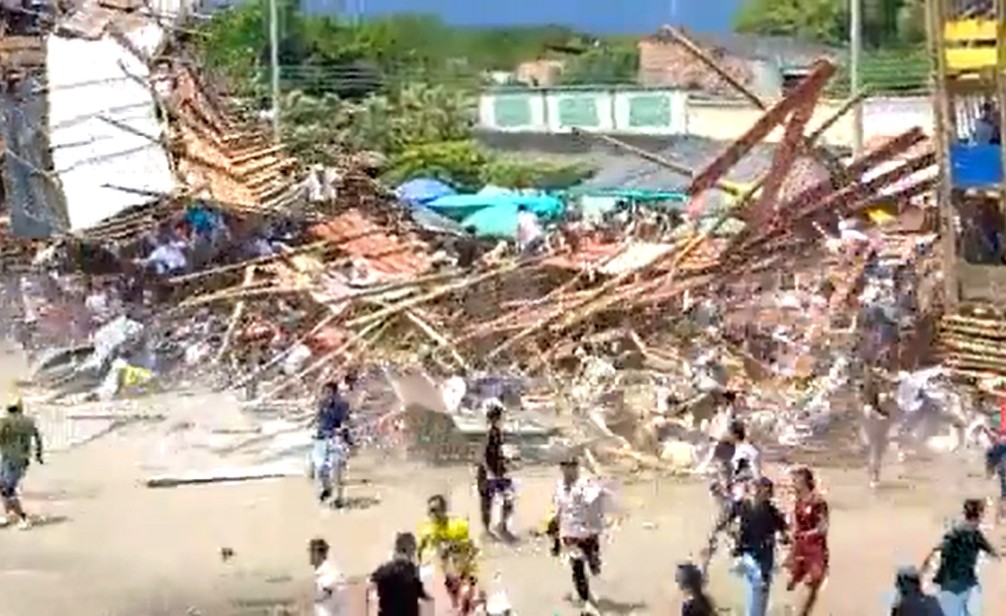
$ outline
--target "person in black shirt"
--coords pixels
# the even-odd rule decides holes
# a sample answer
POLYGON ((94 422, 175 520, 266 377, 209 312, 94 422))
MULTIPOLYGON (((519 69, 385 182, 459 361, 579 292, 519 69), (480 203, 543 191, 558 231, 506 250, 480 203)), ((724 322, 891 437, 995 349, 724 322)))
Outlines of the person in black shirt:
POLYGON ((676 580, 680 590, 685 594, 685 600, 682 604, 681 616, 714 616, 716 610, 712 601, 705 593, 703 576, 698 567, 691 563, 685 563, 678 566, 676 580))
POLYGON ((480 500, 480 511, 482 525, 487 534, 492 534, 491 524, 493 503, 497 495, 502 498, 501 516, 497 531, 501 537, 510 537, 509 523, 514 511, 512 479, 507 476, 506 460, 503 451, 503 432, 502 428, 503 406, 497 402, 493 402, 488 409, 486 415, 489 426, 482 459, 477 469, 477 484, 480 500))
POLYGON ((967 499, 964 504, 964 520, 945 534, 940 544, 930 552, 922 568, 926 569, 929 563, 936 554, 940 554, 940 565, 932 581, 941 589, 937 596, 943 612, 948 616, 980 613, 975 609, 980 606, 981 598, 980 590, 975 570, 979 554, 983 552, 998 560, 999 554, 991 545, 979 528, 985 509, 984 503, 977 499, 967 499))
POLYGON ((895 586, 895 600, 889 616, 945 616, 936 598, 925 593, 922 587, 921 574, 915 567, 903 567, 897 571, 895 586))
POLYGON ((784 516, 772 501, 774 489, 772 481, 766 477, 761 477, 751 482, 749 497, 733 503, 727 516, 718 523, 709 539, 708 547, 704 551, 703 571, 705 570, 715 548, 717 534, 732 525, 736 525, 733 555, 737 558, 735 571, 743 577, 745 583, 747 608, 745 612, 748 616, 764 616, 767 610, 770 586, 775 562, 776 537, 781 534, 786 542, 787 523, 784 516))
POLYGON ((420 578, 419 570, 415 562, 417 543, 415 536, 411 533, 400 533, 396 538, 393 558, 373 572, 370 579, 378 599, 378 616, 420 616, 420 601, 430 601, 431 597, 427 594, 420 578))

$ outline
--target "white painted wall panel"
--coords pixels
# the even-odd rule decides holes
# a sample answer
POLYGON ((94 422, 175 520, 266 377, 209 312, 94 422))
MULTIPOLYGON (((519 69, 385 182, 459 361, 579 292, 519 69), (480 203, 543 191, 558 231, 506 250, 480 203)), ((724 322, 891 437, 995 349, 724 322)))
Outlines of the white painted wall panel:
MULTIPOLYGON (((147 85, 150 70, 137 57, 107 35, 98 40, 68 39, 53 35, 47 38, 47 77, 49 88, 49 129, 53 163, 65 195, 71 231, 88 228, 124 210, 150 201, 152 197, 110 187, 115 186, 140 191, 167 193, 175 187, 167 154, 158 141, 161 129, 156 117, 153 96, 147 85)), ((129 33, 129 38, 148 54, 163 36, 162 28, 153 24, 129 33)))

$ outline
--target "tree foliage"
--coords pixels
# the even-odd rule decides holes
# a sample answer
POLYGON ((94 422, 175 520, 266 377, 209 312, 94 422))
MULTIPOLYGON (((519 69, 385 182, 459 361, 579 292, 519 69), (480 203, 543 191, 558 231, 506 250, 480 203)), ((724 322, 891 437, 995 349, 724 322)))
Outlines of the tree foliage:
POLYGON ((638 72, 639 54, 636 44, 598 45, 567 61, 561 76, 561 83, 568 85, 607 84, 617 84, 634 83, 638 72))
MULTIPOLYGON (((280 104, 284 143, 306 164, 331 164, 344 149, 379 151, 387 156, 386 181, 395 184, 417 176, 437 177, 457 187, 476 188, 486 183, 517 187, 564 186, 577 182, 590 171, 580 165, 548 164, 505 157, 486 150, 473 137, 477 90, 483 71, 514 68, 519 62, 547 54, 550 48, 568 45, 577 35, 562 27, 465 30, 448 27, 436 18, 420 15, 401 15, 353 24, 332 18, 301 15, 292 0, 278 0, 283 94, 280 104)), ((235 90, 264 106, 268 92, 269 62, 267 6, 263 0, 254 0, 217 13, 204 27, 199 47, 205 64, 228 78, 235 90)), ((582 78, 611 83, 621 73, 635 75, 635 60, 633 55, 601 49, 587 51, 573 71, 582 78)))
MULTIPOLYGON (((849 0, 746 0, 735 17, 735 26, 739 32, 769 35, 786 35, 824 43, 841 44, 848 40, 849 0)), ((918 43, 925 38, 924 0, 856 0, 863 2, 863 37, 866 44, 873 48, 888 48, 918 43)))

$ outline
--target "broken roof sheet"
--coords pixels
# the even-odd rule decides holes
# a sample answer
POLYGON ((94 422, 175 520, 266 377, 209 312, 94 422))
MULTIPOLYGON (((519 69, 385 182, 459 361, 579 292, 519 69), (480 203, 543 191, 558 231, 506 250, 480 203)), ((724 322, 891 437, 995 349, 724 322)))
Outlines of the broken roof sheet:
POLYGON ((421 274, 429 270, 433 264, 426 248, 417 238, 397 235, 390 233, 355 209, 350 209, 324 222, 310 227, 310 233, 318 238, 327 240, 354 259, 366 263, 370 271, 382 277, 403 279, 421 274))
MULTIPOLYGON (((608 155, 597 173, 582 185, 586 187, 607 188, 629 188, 647 190, 682 191, 692 182, 690 177, 634 155, 608 155)), ((682 166, 698 170, 711 161, 730 144, 729 142, 687 135, 671 137, 669 146, 656 154, 682 166)), ((758 144, 728 172, 726 179, 736 183, 752 182, 769 167, 776 146, 770 144, 758 144)))
MULTIPOLYGON (((129 208, 151 201, 152 195, 170 193, 176 186, 167 154, 160 142, 161 128, 156 116, 153 94, 147 84, 149 70, 145 63, 108 33, 96 40, 50 36, 47 40, 48 121, 54 171, 60 181, 65 197, 70 230, 86 229, 129 208)), ((154 23, 131 31, 127 36, 140 48, 150 48, 159 44, 164 31, 154 23)))

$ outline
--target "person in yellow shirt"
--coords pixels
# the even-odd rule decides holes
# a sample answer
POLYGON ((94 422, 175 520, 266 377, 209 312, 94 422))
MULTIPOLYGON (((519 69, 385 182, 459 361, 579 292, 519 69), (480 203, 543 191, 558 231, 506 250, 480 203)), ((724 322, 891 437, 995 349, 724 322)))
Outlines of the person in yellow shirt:
POLYGON ((479 589, 477 562, 478 550, 471 538, 468 521, 455 517, 449 516, 446 499, 443 495, 434 495, 428 499, 428 519, 420 526, 419 534, 418 559, 424 563, 423 556, 431 550, 436 553, 445 577, 445 586, 453 608, 461 614, 471 614, 475 607, 485 602, 484 593, 479 589))

